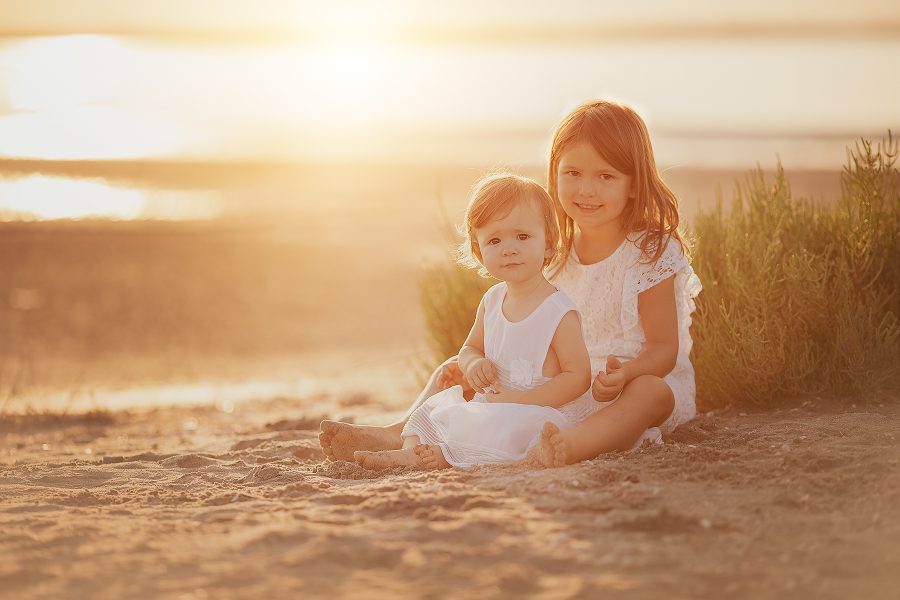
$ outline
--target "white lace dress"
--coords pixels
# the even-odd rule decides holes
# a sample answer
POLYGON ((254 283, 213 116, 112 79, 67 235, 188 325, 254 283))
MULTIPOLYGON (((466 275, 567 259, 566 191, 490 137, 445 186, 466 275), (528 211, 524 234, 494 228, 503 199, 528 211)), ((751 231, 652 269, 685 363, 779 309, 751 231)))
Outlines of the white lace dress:
MULTIPOLYGON (((430 397, 410 415, 402 432, 403 437, 418 436, 422 443, 439 446, 449 464, 459 467, 517 462, 525 458, 528 450, 537 443, 544 423, 552 422, 562 429, 573 427, 583 409, 581 398, 558 410, 551 407, 511 403, 487 403, 483 394, 476 394, 472 401, 465 402, 461 386, 453 386, 430 397)), ((485 356, 497 367, 499 384, 513 389, 528 390, 550 380, 541 373, 554 334, 564 314, 576 310, 575 304, 560 290, 552 294, 526 318, 516 322, 508 321, 501 310, 506 293, 506 283, 500 283, 488 290, 483 299, 485 356)))
MULTIPOLYGON (((659 260, 651 264, 641 261, 641 252, 635 237, 631 236, 610 256, 596 263, 582 264, 573 248, 566 265, 552 281, 575 302, 582 319, 582 329, 590 357, 593 377, 606 368, 606 357, 611 354, 623 360, 633 359, 639 354, 646 339, 638 316, 638 295, 674 275, 678 329, 679 346, 675 369, 664 378, 673 391, 675 402, 673 413, 659 429, 666 434, 696 416, 694 371, 689 358, 692 342, 689 329, 695 306, 694 299, 701 290, 700 282, 681 250, 677 241, 671 238, 659 260)), ((577 416, 580 421, 610 403, 585 404, 585 411, 577 416)), ((658 432, 649 429, 639 443, 646 439, 657 441, 658 432)))

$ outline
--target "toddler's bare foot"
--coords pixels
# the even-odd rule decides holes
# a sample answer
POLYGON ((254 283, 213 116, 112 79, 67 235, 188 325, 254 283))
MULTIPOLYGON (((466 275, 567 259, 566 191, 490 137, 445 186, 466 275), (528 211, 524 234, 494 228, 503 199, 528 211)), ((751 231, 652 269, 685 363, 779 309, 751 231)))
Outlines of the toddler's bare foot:
POLYGON ((439 446, 423 444, 418 444, 414 449, 419 459, 419 467, 428 470, 445 469, 451 466, 446 460, 439 446))
POLYGON ((395 426, 386 427, 359 425, 327 420, 323 420, 320 425, 319 442, 326 456, 332 460, 354 461, 354 452, 363 450, 374 451, 399 449, 402 445, 402 440, 399 429, 395 426))
POLYGON ((540 461, 543 466, 549 468, 553 468, 565 466, 568 462, 568 450, 561 431, 554 423, 546 422, 541 431, 540 443, 538 447, 540 461))
POLYGON ((369 451, 358 451, 354 452, 353 457, 356 462, 363 467, 370 470, 382 470, 394 467, 416 467, 421 468, 420 459, 413 447, 397 450, 369 451))

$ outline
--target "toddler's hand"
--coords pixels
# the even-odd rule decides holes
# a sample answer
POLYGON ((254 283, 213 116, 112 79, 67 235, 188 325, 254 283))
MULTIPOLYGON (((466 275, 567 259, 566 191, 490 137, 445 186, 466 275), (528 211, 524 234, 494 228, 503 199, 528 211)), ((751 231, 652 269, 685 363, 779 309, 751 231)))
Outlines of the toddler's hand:
POLYGON ((457 362, 453 362, 444 366, 437 380, 439 389, 444 390, 456 385, 460 385, 464 391, 469 391, 472 389, 465 377, 463 375, 462 371, 457 362))
POLYGON ((594 399, 600 402, 606 402, 615 399, 621 392, 627 382, 625 371, 622 364, 617 357, 610 354, 607 358, 606 372, 600 372, 595 379, 592 386, 592 395, 594 399))
POLYGON ((497 375, 495 366, 486 358, 480 358, 470 364, 466 372, 465 377, 476 392, 483 393, 485 388, 490 386, 497 381, 497 375))
POLYGON ((488 403, 519 403, 523 392, 519 390, 512 389, 495 383, 492 390, 488 390, 485 394, 485 398, 488 403))

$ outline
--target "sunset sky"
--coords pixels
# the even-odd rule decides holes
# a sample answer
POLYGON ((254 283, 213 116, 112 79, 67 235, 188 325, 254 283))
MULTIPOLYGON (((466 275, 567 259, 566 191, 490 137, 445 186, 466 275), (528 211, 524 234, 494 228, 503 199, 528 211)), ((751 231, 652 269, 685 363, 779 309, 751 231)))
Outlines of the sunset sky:
POLYGON ((52 159, 137 159, 150 157, 299 159, 304 160, 386 159, 469 160, 470 152, 488 163, 500 155, 521 163, 541 157, 548 133, 563 114, 587 98, 606 97, 631 103, 646 117, 666 157, 668 138, 681 140, 670 148, 687 162, 719 161, 729 167, 746 159, 717 149, 722 140, 747 139, 746 156, 772 146, 772 140, 789 140, 783 151, 813 163, 831 160, 820 139, 833 139, 832 149, 859 135, 878 135, 899 125, 900 4, 887 0, 864 0, 845 5, 767 0, 749 3, 637 1, 629 2, 323 2, 179 0, 150 2, 89 0, 0 0, 0 156, 52 159))

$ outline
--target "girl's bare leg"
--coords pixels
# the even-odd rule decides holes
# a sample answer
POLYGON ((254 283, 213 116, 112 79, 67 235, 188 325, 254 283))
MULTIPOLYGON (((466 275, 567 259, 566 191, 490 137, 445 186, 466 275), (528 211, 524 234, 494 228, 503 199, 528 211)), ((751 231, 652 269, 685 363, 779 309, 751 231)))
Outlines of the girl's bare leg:
POLYGON ((334 460, 353 461, 355 451, 380 451, 401 449, 403 442, 400 435, 407 420, 415 409, 440 390, 439 379, 445 365, 455 362, 457 357, 452 357, 443 363, 434 371, 425 387, 400 421, 386 426, 359 425, 327 420, 321 422, 320 427, 319 442, 327 458, 334 460))
POLYGON ((449 468, 452 466, 447 461, 439 447, 435 445, 423 445, 416 446, 416 451, 420 458, 422 466, 428 470, 433 470, 449 468))
POLYGON ((558 467, 595 457, 603 453, 630 449, 647 428, 661 425, 669 416, 674 408, 674 395, 663 379, 653 376, 643 375, 630 382, 616 401, 570 429, 561 432, 552 422, 544 425, 538 450, 542 464, 546 467, 558 467))
POLYGON ((403 439, 402 448, 397 450, 371 451, 354 451, 354 460, 366 469, 375 470, 381 470, 394 467, 410 467, 425 470, 430 470, 450 467, 437 446, 421 444, 419 436, 410 436, 403 439))
POLYGON ((401 433, 404 423, 398 423, 386 426, 375 426, 361 425, 325 420, 320 423, 319 443, 328 459, 335 460, 352 461, 354 452, 358 450, 396 450, 402 447, 401 433))

